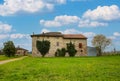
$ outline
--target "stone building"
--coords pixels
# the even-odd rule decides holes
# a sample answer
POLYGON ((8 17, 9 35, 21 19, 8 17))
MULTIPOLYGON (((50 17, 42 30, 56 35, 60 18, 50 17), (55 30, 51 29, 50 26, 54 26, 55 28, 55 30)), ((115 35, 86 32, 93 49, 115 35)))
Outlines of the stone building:
POLYGON ((16 49, 16 55, 24 55, 24 56, 28 54, 28 50, 25 49, 18 46, 16 49))
POLYGON ((97 56, 97 49, 94 47, 92 47, 88 46, 87 49, 88 56, 97 56))
POLYGON ((39 40, 44 40, 42 39, 47 40, 51 41, 50 42, 50 49, 48 53, 48 54, 45 55, 49 57, 50 56, 55 56, 55 53, 58 48, 61 49, 62 48, 66 48, 66 43, 69 43, 70 41, 75 44, 75 47, 77 51, 76 56, 87 56, 87 39, 84 35, 80 34, 63 34, 59 32, 47 32, 49 33, 35 34, 31 35, 32 39, 32 55, 35 56, 41 56, 40 52, 37 50, 36 45, 36 41, 39 40))

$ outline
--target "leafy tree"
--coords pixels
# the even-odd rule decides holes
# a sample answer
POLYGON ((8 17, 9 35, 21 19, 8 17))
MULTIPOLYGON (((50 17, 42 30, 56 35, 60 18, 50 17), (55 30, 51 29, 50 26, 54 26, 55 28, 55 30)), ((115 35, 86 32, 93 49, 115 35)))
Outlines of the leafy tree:
POLYGON ((75 55, 77 51, 75 48, 75 45, 71 42, 66 44, 67 46, 67 51, 70 57, 76 56, 75 55))
POLYGON ((47 40, 42 39, 44 40, 40 41, 37 41, 36 44, 38 50, 41 54, 43 58, 49 51, 50 47, 50 42, 47 40))
POLYGON ((14 44, 12 41, 7 41, 9 42, 5 42, 4 45, 3 51, 6 56, 10 57, 15 55, 16 51, 14 44))
POLYGON ((95 46, 97 50, 98 53, 97 56, 101 56, 104 49, 111 44, 111 40, 105 37, 105 36, 101 34, 99 35, 94 36, 93 40, 92 41, 93 46, 95 46))
POLYGON ((66 53, 66 49, 64 48, 60 49, 57 49, 56 53, 55 51, 55 56, 64 57, 66 53))

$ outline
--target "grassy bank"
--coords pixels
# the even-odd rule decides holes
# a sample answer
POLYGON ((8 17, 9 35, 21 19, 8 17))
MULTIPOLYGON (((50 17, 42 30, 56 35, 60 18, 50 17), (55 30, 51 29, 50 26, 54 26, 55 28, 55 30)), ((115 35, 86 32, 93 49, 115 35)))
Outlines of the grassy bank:
POLYGON ((119 81, 120 79, 120 56, 106 56, 102 57, 76 57, 72 58, 68 57, 64 58, 36 58, 28 57, 22 60, 17 61, 9 63, 2 65, 0 65, 0 81, 119 81))

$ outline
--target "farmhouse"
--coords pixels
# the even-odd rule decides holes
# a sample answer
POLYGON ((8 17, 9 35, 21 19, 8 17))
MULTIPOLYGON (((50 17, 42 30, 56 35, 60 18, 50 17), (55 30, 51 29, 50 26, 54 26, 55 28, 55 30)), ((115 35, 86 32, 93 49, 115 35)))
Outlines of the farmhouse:
POLYGON ((63 34, 59 32, 47 32, 49 33, 35 34, 31 35, 32 39, 32 55, 35 56, 41 56, 40 52, 37 50, 36 45, 36 41, 39 40, 44 40, 42 39, 47 40, 51 41, 50 42, 50 49, 48 53, 48 54, 45 55, 49 57, 51 56, 55 56, 55 53, 57 49, 66 48, 66 43, 67 43, 71 42, 75 44, 75 47, 77 51, 76 56, 87 56, 87 39, 84 35, 80 34, 63 34))
POLYGON ((27 55, 28 54, 28 50, 25 49, 18 46, 16 49, 16 55, 27 55))

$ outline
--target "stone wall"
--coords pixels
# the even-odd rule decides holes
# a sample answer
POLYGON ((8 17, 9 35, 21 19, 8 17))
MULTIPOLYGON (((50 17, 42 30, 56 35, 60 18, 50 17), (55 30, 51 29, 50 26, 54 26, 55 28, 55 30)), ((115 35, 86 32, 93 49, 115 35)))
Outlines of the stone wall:
MULTIPOLYGON (((75 44, 75 48, 77 49, 77 53, 76 56, 87 56, 87 39, 63 39, 63 37, 44 37, 44 40, 49 40, 51 44, 50 43, 50 48, 49 53, 44 56, 49 57, 55 56, 55 53, 58 48, 59 48, 59 49, 64 47, 65 49, 66 47, 66 43, 69 43, 70 41, 75 44), (79 43, 82 43, 82 45, 84 47, 80 48, 79 47, 79 43), (81 51, 82 49, 82 53, 81 51)), ((36 36, 38 37, 32 37, 32 55, 35 56, 41 56, 41 55, 37 49, 36 46, 36 41, 39 40, 43 40, 43 37, 36 36)))
POLYGON ((16 53, 16 55, 27 55, 28 53, 28 51, 24 50, 17 50, 16 53))
POLYGON ((75 44, 75 47, 77 51, 76 56, 87 56, 87 40, 85 39, 64 39, 64 44, 65 46, 63 47, 66 47, 66 43, 69 43, 70 41, 75 44), (79 43, 82 43, 82 48, 79 48, 79 43))

